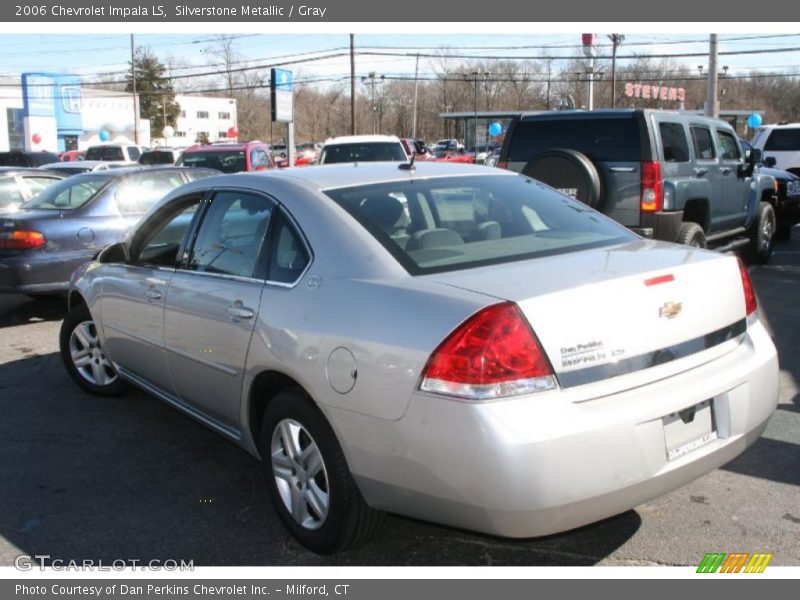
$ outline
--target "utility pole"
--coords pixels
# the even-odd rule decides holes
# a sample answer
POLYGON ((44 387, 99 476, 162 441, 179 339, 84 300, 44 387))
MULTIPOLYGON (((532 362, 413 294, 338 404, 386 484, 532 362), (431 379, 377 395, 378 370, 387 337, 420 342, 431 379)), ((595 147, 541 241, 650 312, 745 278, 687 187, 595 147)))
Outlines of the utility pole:
POLYGON ((130 34, 131 48, 131 64, 132 86, 132 92, 134 116, 134 141, 136 145, 139 145, 139 116, 137 92, 134 43, 134 34, 130 34))
POLYGON ((414 85, 413 106, 412 131, 412 138, 416 140, 417 136, 416 134, 417 126, 417 112, 418 90, 418 75, 419 55, 418 53, 416 57, 414 85))
POLYGON ((612 41, 612 87, 611 104, 612 108, 616 108, 616 59, 618 46, 625 40, 625 36, 621 34, 611 34, 607 37, 612 41))
POLYGON ((351 105, 350 109, 351 115, 351 135, 355 135, 356 131, 355 118, 355 59, 354 38, 354 34, 350 34, 350 63, 351 75, 350 79, 351 97, 351 105))
POLYGON ((709 61, 707 93, 707 97, 704 111, 706 116, 719 117, 718 86, 718 67, 717 63, 718 55, 718 34, 710 34, 709 47, 709 61))
MULTIPOLYGON (((478 136, 478 81, 480 76, 487 77, 489 73, 483 73, 478 71, 474 71, 470 73, 474 83, 474 134, 473 145, 477 154, 478 136)), ((465 74, 464 78, 468 77, 465 74)), ((466 137, 466 131, 465 133, 465 139, 466 137)))
POLYGON ((378 75, 373 71, 366 76, 362 77, 362 82, 366 83, 369 82, 371 89, 371 98, 373 118, 373 134, 377 134, 378 129, 377 116, 377 108, 375 104, 375 88, 376 84, 385 81, 385 75, 378 75), (380 77, 380 81, 376 80, 380 77))

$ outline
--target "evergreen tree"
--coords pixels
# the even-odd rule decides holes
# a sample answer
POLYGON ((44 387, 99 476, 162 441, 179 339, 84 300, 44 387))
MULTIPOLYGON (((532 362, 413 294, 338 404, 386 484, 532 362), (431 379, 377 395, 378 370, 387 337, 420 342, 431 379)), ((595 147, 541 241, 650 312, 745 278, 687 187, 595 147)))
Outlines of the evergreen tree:
MULTIPOLYGON (((175 93, 171 79, 166 76, 166 68, 151 51, 149 47, 141 47, 136 50, 134 58, 134 64, 136 75, 136 90, 139 97, 139 113, 141 118, 150 120, 152 137, 161 137, 163 128, 168 125, 175 127, 181 110, 179 105, 175 100, 175 93)), ((134 88, 130 72, 126 77, 126 91, 132 92, 134 88)))

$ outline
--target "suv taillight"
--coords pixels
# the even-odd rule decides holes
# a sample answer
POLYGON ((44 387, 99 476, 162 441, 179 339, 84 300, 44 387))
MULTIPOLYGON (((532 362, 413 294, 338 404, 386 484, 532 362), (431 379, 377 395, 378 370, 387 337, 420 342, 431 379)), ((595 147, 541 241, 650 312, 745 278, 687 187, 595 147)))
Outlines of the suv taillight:
POLYGON ((757 308, 757 302, 754 290, 747 268, 741 259, 737 257, 743 288, 746 310, 746 317, 756 312, 757 308))
POLYGON ((642 162, 641 199, 641 211, 646 212, 656 212, 662 210, 662 190, 661 167, 660 162, 642 162))
POLYGON ((537 392, 556 388, 552 369, 542 348, 518 307, 514 303, 506 302, 487 307, 470 317, 442 342, 429 359, 424 371, 420 390, 472 400, 485 400, 537 392))
POLYGON ((46 240, 44 236, 41 232, 29 230, 14 230, 12 231, 0 233, 0 249, 11 249, 20 250, 41 248, 46 244, 46 240))

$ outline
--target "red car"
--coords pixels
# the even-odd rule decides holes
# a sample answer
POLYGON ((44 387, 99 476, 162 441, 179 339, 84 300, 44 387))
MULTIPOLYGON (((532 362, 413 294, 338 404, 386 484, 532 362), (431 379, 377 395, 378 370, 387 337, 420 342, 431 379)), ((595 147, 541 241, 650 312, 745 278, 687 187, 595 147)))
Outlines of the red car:
POLYGON ((434 152, 432 160, 438 162, 450 162, 474 164, 475 160, 474 155, 468 153, 463 150, 442 150, 434 152))
POLYGON ((239 143, 216 143, 204 145, 197 145, 187 148, 175 164, 179 166, 199 167, 216 169, 225 173, 233 173, 245 171, 257 171, 278 168, 270 154, 268 146, 259 140, 239 143))
POLYGON ((60 156, 60 161, 70 161, 83 160, 85 156, 85 151, 77 150, 67 151, 63 152, 60 156))

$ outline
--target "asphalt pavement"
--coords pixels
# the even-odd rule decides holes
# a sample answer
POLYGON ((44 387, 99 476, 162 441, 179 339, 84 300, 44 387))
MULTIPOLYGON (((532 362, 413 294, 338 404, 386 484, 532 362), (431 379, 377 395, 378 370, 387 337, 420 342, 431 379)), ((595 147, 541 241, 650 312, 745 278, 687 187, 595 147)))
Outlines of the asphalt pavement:
POLYGON ((531 540, 505 540, 388 515, 377 539, 362 549, 327 558, 309 553, 288 537, 269 503, 260 464, 235 446, 142 392, 133 390, 116 399, 95 398, 79 390, 66 375, 58 354, 57 336, 64 309, 61 300, 36 301, 22 296, 0 296, 0 565, 13 565, 15 556, 41 554, 65 560, 193 560, 195 565, 697 565, 706 552, 773 552, 772 565, 800 565, 800 360, 796 354, 800 347, 800 226, 791 241, 779 244, 770 265, 751 269, 761 308, 779 350, 781 366, 780 404, 763 437, 733 462, 670 494, 618 516, 572 532, 531 540))

